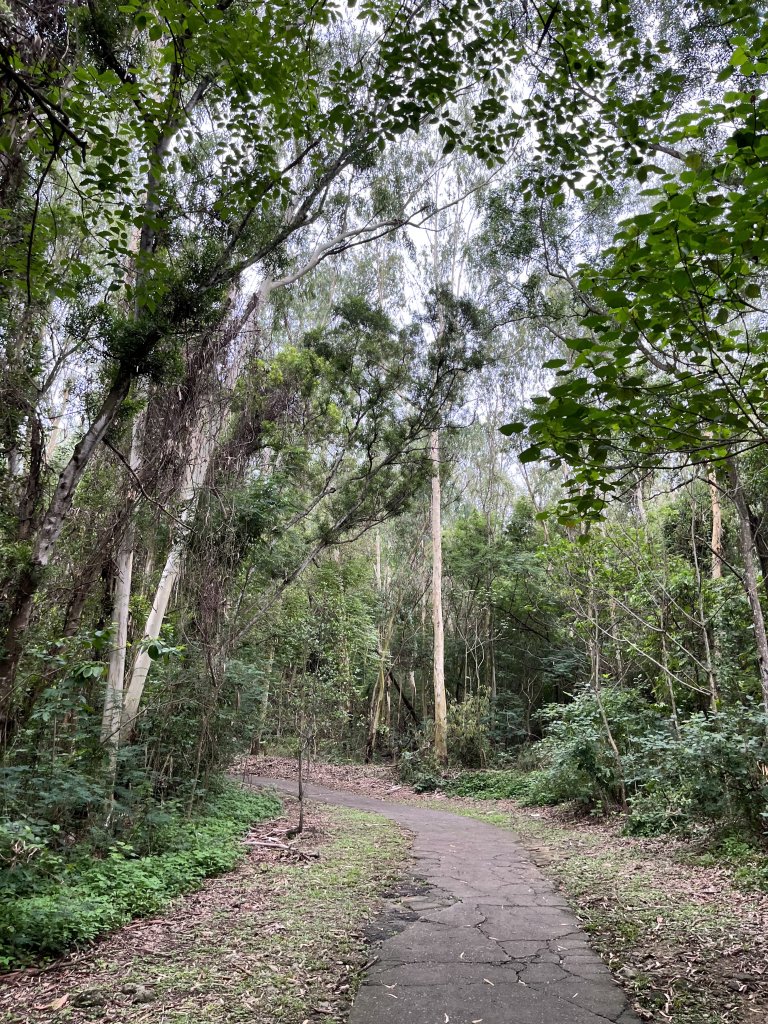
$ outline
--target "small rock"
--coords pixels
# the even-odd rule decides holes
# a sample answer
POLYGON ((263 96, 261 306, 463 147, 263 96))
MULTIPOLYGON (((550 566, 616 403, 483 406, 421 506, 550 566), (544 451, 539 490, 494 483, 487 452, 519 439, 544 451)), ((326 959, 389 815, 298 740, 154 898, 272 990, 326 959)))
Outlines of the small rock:
POLYGON ((99 989, 88 989, 78 993, 74 997, 72 1001, 74 1005, 85 1007, 95 1007, 104 1006, 107 1001, 105 994, 99 989))
POLYGON ((133 997, 133 1003, 147 1003, 152 1001, 155 997, 153 992, 145 986, 138 986, 133 997))

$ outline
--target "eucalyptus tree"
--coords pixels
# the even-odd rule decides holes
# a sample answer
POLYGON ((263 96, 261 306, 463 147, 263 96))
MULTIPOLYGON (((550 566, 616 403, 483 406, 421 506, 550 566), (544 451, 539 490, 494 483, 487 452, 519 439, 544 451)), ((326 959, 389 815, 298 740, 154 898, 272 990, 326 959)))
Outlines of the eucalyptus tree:
MULTIPOLYGON (((5 730, 11 727, 10 709, 16 672, 38 592, 70 512, 77 487, 138 381, 150 382, 150 393, 173 372, 180 348, 197 352, 190 365, 215 365, 223 338, 237 330, 217 327, 231 315, 241 327, 244 311, 233 310, 233 285, 255 267, 279 269, 287 240, 318 218, 333 183, 348 169, 365 168, 387 141, 433 117, 451 143, 466 142, 450 116, 450 99, 473 74, 489 78, 485 100, 475 106, 470 145, 490 160, 498 156, 512 128, 492 129, 505 105, 500 69, 511 66, 512 49, 491 6, 405 4, 393 12, 367 2, 353 10, 330 1, 311 8, 288 1, 267 7, 212 1, 194 9, 176 0, 97 3, 55 12, 73 41, 60 75, 48 73, 22 45, 21 7, 4 14, 5 99, 23 111, 31 128, 27 137, 10 121, 6 150, 25 162, 13 214, 20 226, 4 253, 9 310, 23 310, 34 298, 45 312, 70 302, 88 285, 86 329, 80 340, 81 359, 97 357, 101 376, 82 397, 83 425, 59 474, 37 470, 41 416, 16 385, 6 390, 11 435, 6 449, 9 465, 31 467, 25 505, 35 510, 9 526, 13 553, 4 574, 5 613, 0 699, 5 730), (64 223, 69 240, 89 239, 90 247, 56 275, 45 269, 64 223)), ((8 379, 36 387, 41 372, 39 344, 22 340, 8 351, 8 379)))

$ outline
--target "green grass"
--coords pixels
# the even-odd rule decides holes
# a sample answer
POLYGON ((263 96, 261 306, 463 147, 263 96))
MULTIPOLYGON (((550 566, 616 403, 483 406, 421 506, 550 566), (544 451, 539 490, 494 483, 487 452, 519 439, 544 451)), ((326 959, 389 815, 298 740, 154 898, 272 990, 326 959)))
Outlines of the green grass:
POLYGON ((221 795, 213 799, 191 819, 172 818, 154 838, 155 854, 133 858, 130 847, 115 847, 104 859, 94 860, 86 853, 59 863, 51 874, 27 877, 21 888, 12 868, 0 873, 0 966, 8 968, 50 959, 129 922, 132 918, 157 913, 176 896, 199 887, 205 878, 231 870, 246 854, 240 839, 252 823, 278 815, 281 805, 275 796, 249 793, 229 784, 221 795))

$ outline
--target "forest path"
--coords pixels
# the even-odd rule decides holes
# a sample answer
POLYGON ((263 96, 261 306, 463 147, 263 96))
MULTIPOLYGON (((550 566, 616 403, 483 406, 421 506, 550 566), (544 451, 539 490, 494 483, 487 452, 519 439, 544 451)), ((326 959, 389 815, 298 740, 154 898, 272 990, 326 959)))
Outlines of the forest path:
MULTIPOLYGON (((539 1024, 638 1024, 636 1017, 565 902, 507 830, 449 813, 375 799, 305 783, 306 798, 383 815, 413 832, 414 880, 419 880, 418 895, 402 898, 381 923, 382 942, 353 1005, 349 1024, 539 1024)), ((248 783, 296 795, 297 781, 249 776, 248 783)))

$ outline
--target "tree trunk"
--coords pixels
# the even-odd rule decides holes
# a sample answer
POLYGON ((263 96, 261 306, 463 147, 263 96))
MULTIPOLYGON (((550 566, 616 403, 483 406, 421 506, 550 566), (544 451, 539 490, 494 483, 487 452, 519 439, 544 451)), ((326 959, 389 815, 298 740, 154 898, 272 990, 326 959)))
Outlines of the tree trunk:
POLYGON ((594 627, 590 641, 591 667, 591 676, 590 680, 608 743, 617 765, 619 798, 623 808, 627 807, 627 797, 625 779, 621 754, 612 731, 602 698, 602 686, 601 682, 602 668, 602 652, 600 642, 600 611, 597 601, 593 570, 589 569, 590 592, 590 617, 594 627))
POLYGON ((732 497, 738 516, 741 553, 744 564, 744 573, 743 584, 749 601, 753 622, 758 660, 760 680, 764 707, 768 712, 768 640, 763 612, 760 600, 757 576, 754 559, 754 541, 748 504, 741 483, 735 461, 731 457, 728 461, 728 475, 732 497))
POLYGON ((111 425, 129 391, 130 379, 129 375, 121 375, 113 384, 106 396, 97 415, 77 445, 62 472, 38 531, 29 560, 19 576, 10 608, 5 634, 0 644, 4 650, 0 663, 0 734, 5 743, 12 733, 11 710, 16 673, 23 649, 24 637, 29 626, 36 596, 72 503, 76 489, 96 449, 111 425))
POLYGON ((61 436, 64 418, 70 394, 70 383, 65 384, 61 398, 59 410, 54 414, 51 420, 51 428, 46 442, 45 451, 45 455, 46 463, 50 464, 56 452, 61 436))
POLYGON ((260 755, 263 739, 263 735, 266 723, 268 713, 270 693, 270 680, 274 655, 274 647, 271 647, 269 653, 259 704, 259 715, 256 732, 253 738, 250 753, 256 756, 260 755))
POLYGON ((137 653, 134 660, 128 685, 125 689, 120 731, 120 742, 127 742, 135 723, 152 660, 147 651, 147 643, 159 637, 173 590, 179 575, 187 530, 194 511, 192 503, 207 473, 213 450, 213 439, 207 431, 207 420, 201 426, 192 445, 191 462, 182 485, 180 497, 182 508, 179 518, 179 531, 168 554, 145 626, 143 635, 144 645, 137 653))
POLYGON ((384 665, 385 654, 382 653, 376 682, 372 698, 369 732, 366 748, 365 762, 368 763, 374 758, 381 718, 386 680, 384 665))
MULTIPOLYGON (((102 743, 111 748, 111 760, 114 761, 120 740, 120 723, 122 714, 132 580, 135 540, 135 523, 131 517, 122 533, 116 557, 116 573, 112 610, 113 644, 110 654, 101 736, 102 743)), ((138 472, 140 465, 140 452, 144 418, 143 413, 134 417, 131 434, 131 446, 129 462, 132 478, 138 472)), ((137 493, 133 479, 129 479, 127 484, 131 503, 135 502, 137 493)))
POLYGON ((710 469, 708 476, 711 504, 711 519, 712 523, 711 540, 712 557, 711 578, 719 580, 722 576, 723 565, 722 556, 723 544, 722 521, 722 514, 719 489, 715 473, 710 469))
POLYGON ((642 524, 646 526, 648 519, 643 486, 643 480, 642 478, 637 481, 635 488, 635 497, 637 510, 639 518, 642 524))
POLYGON ((667 642, 667 611, 666 604, 662 603, 661 607, 660 626, 661 650, 662 665, 670 703, 670 714, 675 735, 678 741, 681 737, 681 732, 673 679, 669 666, 669 656, 667 642))
POLYGON ((132 525, 126 528, 118 549, 113 604, 113 644, 110 653, 101 735, 101 742, 116 752, 119 744, 120 722, 122 712, 124 676, 128 639, 129 611, 131 588, 135 533, 132 525))
MULTIPOLYGON (((711 711, 717 712, 719 697, 716 669, 708 626, 704 599, 703 582, 697 550, 696 537, 695 507, 692 503, 691 532, 692 555, 696 578, 696 591, 698 615, 704 651, 704 663, 707 675, 711 711)), ((719 494, 716 486, 713 488, 710 476, 710 491, 712 498, 712 579, 719 579, 722 575, 722 533, 719 494)))
POLYGON ((447 762, 447 707, 445 685, 444 656, 444 628, 442 602, 442 554, 441 499, 439 444, 439 435, 437 431, 433 431, 430 436, 430 456, 432 465, 431 516, 432 551, 432 608, 434 644, 433 651, 433 676, 435 711, 434 716, 434 752, 436 760, 440 763, 447 762))
MULTIPOLYGON (((419 718, 414 705, 406 693, 403 687, 394 674, 393 670, 390 668, 388 674, 390 680, 393 684, 398 692, 401 701, 415 725, 419 725, 419 718)), ((412 691, 415 698, 415 682, 413 679, 413 671, 408 674, 411 682, 412 691)))
POLYGON ((495 704, 497 697, 496 657, 495 650, 495 635, 494 637, 495 625, 493 611, 493 605, 489 602, 488 611, 488 639, 489 661, 488 665, 489 685, 489 692, 491 704, 495 704))

